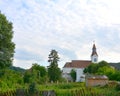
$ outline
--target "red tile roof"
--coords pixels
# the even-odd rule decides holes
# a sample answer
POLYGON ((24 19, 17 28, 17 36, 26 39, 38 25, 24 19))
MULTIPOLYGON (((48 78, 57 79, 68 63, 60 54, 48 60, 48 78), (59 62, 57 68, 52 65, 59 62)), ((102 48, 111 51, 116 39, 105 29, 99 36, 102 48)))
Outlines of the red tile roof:
POLYGON ((85 68, 91 64, 91 61, 85 60, 72 60, 72 62, 67 62, 64 66, 64 68, 85 68))

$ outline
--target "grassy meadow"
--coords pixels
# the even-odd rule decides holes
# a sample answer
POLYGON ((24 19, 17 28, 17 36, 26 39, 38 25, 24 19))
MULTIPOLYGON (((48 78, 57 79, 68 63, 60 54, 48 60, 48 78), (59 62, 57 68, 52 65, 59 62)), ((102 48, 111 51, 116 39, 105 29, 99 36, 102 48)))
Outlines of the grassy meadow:
POLYGON ((41 85, 37 86, 39 90, 43 91, 46 90, 54 90, 57 95, 58 96, 120 96, 120 91, 116 89, 116 84, 110 84, 103 87, 98 86, 94 87, 85 87, 85 83, 62 83, 58 84, 53 84, 41 85))
MULTIPOLYGON (((109 84, 105 86, 101 87, 102 86, 90 87, 85 87, 85 83, 80 83, 81 82, 77 83, 51 83, 43 84, 39 85, 37 83, 35 89, 36 89, 38 93, 39 91, 39 95, 32 95, 35 96, 44 96, 41 93, 41 92, 46 91, 53 90, 55 92, 56 96, 120 96, 120 86, 116 86, 118 85, 115 83, 109 84)), ((0 95, 1 96, 17 96, 15 95, 14 95, 17 89, 15 91, 15 88, 12 88, 12 89, 8 91, 7 89, 6 93, 4 90, 4 94, 5 93, 10 95, 0 95)), ((24 90, 28 90, 28 87, 30 86, 26 85, 24 86, 18 87, 24 90)), ((30 95, 25 95, 28 96, 30 95)))

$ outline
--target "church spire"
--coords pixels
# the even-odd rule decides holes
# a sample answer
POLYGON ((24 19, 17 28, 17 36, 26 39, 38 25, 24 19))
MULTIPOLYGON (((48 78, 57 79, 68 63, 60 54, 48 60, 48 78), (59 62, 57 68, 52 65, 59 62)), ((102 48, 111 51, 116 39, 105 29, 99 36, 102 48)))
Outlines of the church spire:
POLYGON ((96 49, 95 42, 93 45, 91 57, 91 61, 94 63, 97 63, 98 59, 98 55, 96 49))

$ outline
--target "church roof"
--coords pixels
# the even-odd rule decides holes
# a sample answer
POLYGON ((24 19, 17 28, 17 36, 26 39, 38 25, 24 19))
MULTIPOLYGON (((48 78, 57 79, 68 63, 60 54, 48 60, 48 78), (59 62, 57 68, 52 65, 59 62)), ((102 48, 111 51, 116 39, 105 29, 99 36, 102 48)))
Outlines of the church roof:
POLYGON ((98 56, 97 52, 95 51, 93 52, 92 52, 91 56, 96 55, 98 56))
POLYGON ((92 52, 91 56, 95 55, 99 56, 98 55, 96 51, 96 47, 94 43, 93 45, 92 52))
POLYGON ((85 68, 91 64, 91 61, 85 60, 72 60, 72 62, 67 62, 64 66, 64 68, 85 68))

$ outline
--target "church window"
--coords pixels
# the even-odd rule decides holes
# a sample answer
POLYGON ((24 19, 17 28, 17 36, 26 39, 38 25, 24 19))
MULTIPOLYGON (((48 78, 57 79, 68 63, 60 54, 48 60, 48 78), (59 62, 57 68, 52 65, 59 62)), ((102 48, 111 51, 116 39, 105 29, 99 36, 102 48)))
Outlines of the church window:
POLYGON ((97 58, 94 58, 94 62, 97 62, 97 58))

